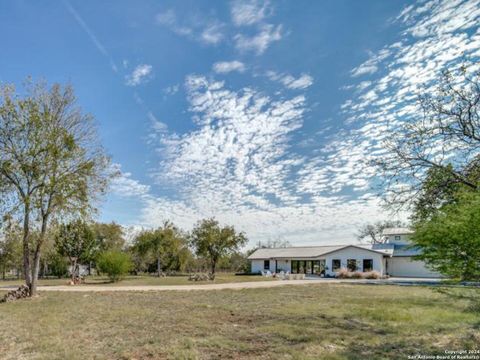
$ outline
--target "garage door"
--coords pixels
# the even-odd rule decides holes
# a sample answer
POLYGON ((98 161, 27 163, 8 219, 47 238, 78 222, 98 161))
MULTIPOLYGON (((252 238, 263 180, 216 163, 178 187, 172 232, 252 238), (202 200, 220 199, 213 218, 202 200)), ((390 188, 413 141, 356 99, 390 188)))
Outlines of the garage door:
POLYGON ((432 271, 425 267, 424 261, 418 261, 414 260, 410 257, 394 257, 392 258, 388 258, 387 261, 388 265, 387 266, 389 276, 402 277, 441 277, 438 273, 432 271))

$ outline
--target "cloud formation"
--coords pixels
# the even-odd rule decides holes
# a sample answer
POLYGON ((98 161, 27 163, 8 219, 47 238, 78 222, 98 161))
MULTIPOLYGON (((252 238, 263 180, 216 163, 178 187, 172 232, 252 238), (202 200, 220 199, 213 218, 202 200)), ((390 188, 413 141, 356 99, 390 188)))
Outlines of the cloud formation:
MULTIPOLYGON (((304 120, 312 105, 303 92, 314 82, 310 74, 267 73, 270 79, 297 91, 278 94, 267 94, 256 88, 244 87, 235 90, 231 84, 204 75, 191 75, 186 78, 185 85, 193 129, 182 134, 156 129, 150 143, 160 156, 152 171, 157 186, 169 195, 154 195, 151 189, 145 189, 128 174, 119 187, 126 194, 139 194, 143 205, 139 221, 141 225, 156 226, 168 218, 188 230, 200 218, 215 216, 222 222, 232 224, 246 232, 252 241, 275 239, 283 239, 299 245, 352 242, 357 225, 390 217, 381 207, 372 187, 378 180, 378 170, 367 165, 369 160, 384 154, 383 139, 403 121, 415 119, 418 113, 416 102, 418 92, 433 87, 440 70, 464 61, 477 64, 480 57, 479 1, 441 1, 433 0, 406 7, 394 21, 394 26, 402 29, 394 41, 368 53, 365 61, 351 70, 352 84, 344 87, 348 99, 339 108, 340 116, 318 131, 315 152, 296 152, 304 120)), ((268 40, 248 42, 257 35, 236 35, 236 44, 240 50, 262 54, 272 42, 268 40)), ((261 33, 265 30, 265 16, 257 20, 239 20, 237 25, 261 33)), ((213 67, 215 72, 239 71, 241 66, 227 62, 213 67)), ((281 25, 267 25, 269 35, 278 30, 277 42, 281 37, 281 25)))
POLYGON ((126 85, 131 86, 137 86, 143 83, 145 83, 149 81, 152 77, 152 72, 153 68, 152 65, 146 64, 142 64, 135 67, 131 74, 130 74, 125 77, 126 85))
POLYGON ((241 61, 233 60, 235 61, 223 62, 217 62, 213 64, 212 68, 216 73, 223 74, 228 73, 234 71, 240 72, 244 72, 246 68, 244 63, 240 62, 241 61))
POLYGON ((264 18, 268 16, 271 10, 269 6, 270 5, 269 1, 252 0, 248 1, 242 0, 236 0, 232 2, 231 11, 231 15, 233 23, 237 26, 246 26, 255 24, 261 22, 264 18))
POLYGON ((238 50, 242 52, 253 52, 259 55, 263 54, 268 47, 274 42, 278 41, 282 39, 282 25, 263 24, 260 28, 259 32, 252 36, 242 34, 238 34, 234 36, 235 45, 238 50))
POLYGON ((305 89, 313 85, 313 77, 307 74, 302 74, 297 78, 289 74, 280 74, 276 72, 272 71, 267 71, 266 76, 273 81, 277 81, 283 84, 286 88, 298 90, 299 89, 305 89))

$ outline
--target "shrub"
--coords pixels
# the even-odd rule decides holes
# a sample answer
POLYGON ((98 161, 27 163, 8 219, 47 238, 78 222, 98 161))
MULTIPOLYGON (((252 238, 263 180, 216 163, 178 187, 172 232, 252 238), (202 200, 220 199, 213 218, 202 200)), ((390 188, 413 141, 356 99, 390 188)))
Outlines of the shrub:
POLYGON ((381 277, 380 273, 376 271, 375 271, 364 272, 363 277, 366 279, 380 279, 381 277))
POLYGON ((351 278, 351 273, 348 269, 344 268, 342 268, 336 273, 336 277, 342 279, 351 278))
POLYGON ((125 275, 133 268, 133 264, 129 255, 125 253, 118 251, 108 251, 100 254, 97 259, 96 263, 97 267, 102 273, 106 273, 112 282, 119 281, 125 275))
POLYGON ((360 279, 364 278, 364 274, 360 272, 356 271, 352 273, 350 273, 350 278, 355 279, 360 279))

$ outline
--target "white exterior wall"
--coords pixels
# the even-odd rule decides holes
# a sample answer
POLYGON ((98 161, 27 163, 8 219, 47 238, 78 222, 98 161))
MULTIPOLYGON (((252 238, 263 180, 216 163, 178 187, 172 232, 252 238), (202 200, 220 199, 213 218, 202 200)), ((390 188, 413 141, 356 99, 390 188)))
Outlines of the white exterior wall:
POLYGON ((387 271, 390 276, 399 277, 441 277, 441 275, 426 268, 425 263, 422 261, 413 260, 412 257, 393 257, 388 259, 387 271))
MULTIPOLYGON (((264 270, 264 260, 251 260, 251 272, 254 273, 258 273, 264 270)), ((291 269, 291 264, 290 260, 277 260, 277 270, 290 271, 291 269)), ((275 272, 275 260, 269 260, 269 269, 272 273, 275 272)))
POLYGON ((347 247, 349 248, 342 249, 329 254, 325 255, 327 269, 326 274, 332 276, 336 274, 332 270, 332 259, 340 259, 341 263, 341 268, 347 268, 347 259, 356 259, 358 271, 363 271, 363 259, 373 259, 373 270, 378 272, 384 276, 384 267, 383 254, 378 253, 362 249, 355 247, 347 247))

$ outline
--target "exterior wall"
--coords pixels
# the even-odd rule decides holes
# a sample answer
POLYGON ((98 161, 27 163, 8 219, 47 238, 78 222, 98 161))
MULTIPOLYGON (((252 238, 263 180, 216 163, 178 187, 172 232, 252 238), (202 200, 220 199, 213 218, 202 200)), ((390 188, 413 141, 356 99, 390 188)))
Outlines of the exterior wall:
POLYGON ((390 235, 386 236, 387 240, 388 243, 393 244, 403 245, 411 243, 410 242, 410 236, 412 235, 407 234, 404 234, 400 235, 390 235), (400 239, 396 239, 396 237, 400 237, 400 239))
POLYGON ((347 268, 347 259, 356 259, 358 271, 363 271, 363 259, 373 259, 373 270, 378 272, 384 276, 384 265, 383 254, 377 253, 370 251, 354 247, 349 247, 325 255, 327 269, 325 274, 333 276, 336 273, 332 271, 332 259, 340 259, 341 263, 341 268, 347 268))
POLYGON ((254 273, 258 273, 264 270, 264 260, 251 260, 251 272, 254 273))
POLYGON ((412 257, 393 257, 388 259, 387 260, 387 271, 390 276, 407 277, 441 277, 441 274, 432 271, 425 267, 425 263, 422 261, 413 260, 412 257))
MULTIPOLYGON (((254 273, 258 273, 264 270, 264 260, 251 260, 251 272, 254 273)), ((290 260, 285 260, 281 259, 283 260, 277 260, 277 270, 280 271, 280 270, 287 271, 291 271, 291 264, 290 260)), ((269 269, 272 273, 275 272, 275 260, 269 260, 269 269)))

